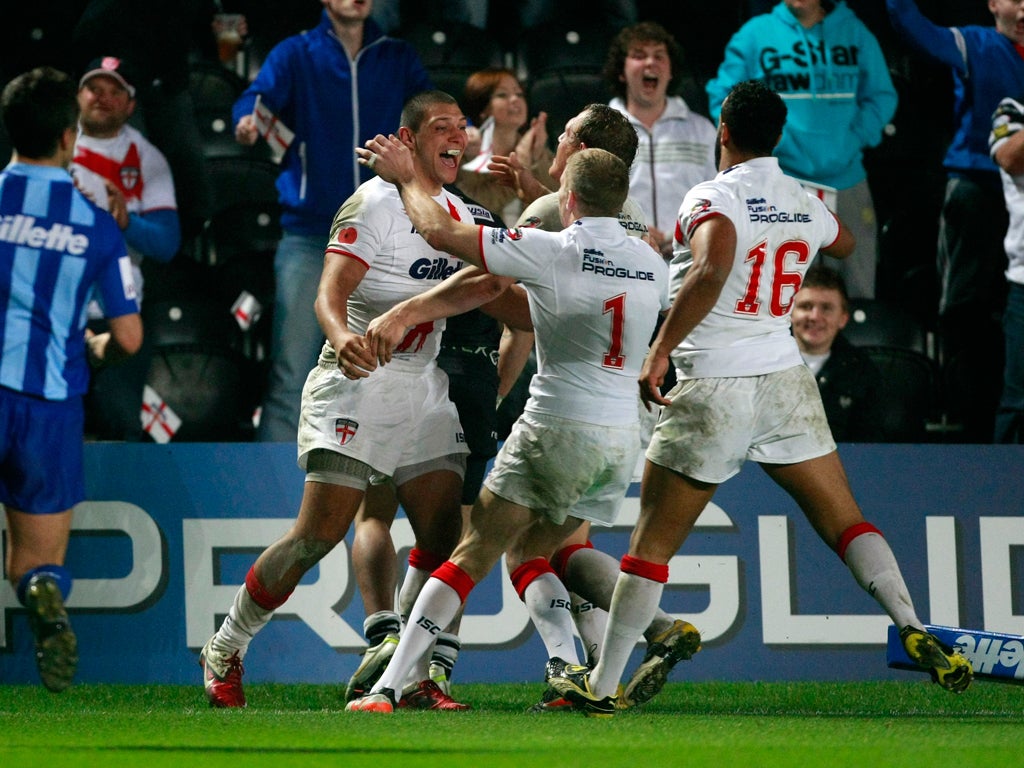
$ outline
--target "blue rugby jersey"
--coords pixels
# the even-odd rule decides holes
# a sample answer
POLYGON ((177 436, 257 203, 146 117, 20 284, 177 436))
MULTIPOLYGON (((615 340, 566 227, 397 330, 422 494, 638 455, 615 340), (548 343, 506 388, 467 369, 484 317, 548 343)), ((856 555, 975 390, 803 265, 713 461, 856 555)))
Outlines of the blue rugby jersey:
POLYGON ((89 373, 84 337, 87 301, 94 297, 99 300, 108 319, 140 311, 124 239, 114 219, 75 189, 70 175, 62 168, 13 163, 0 173, 0 386, 51 400, 62 400, 87 392, 89 373))

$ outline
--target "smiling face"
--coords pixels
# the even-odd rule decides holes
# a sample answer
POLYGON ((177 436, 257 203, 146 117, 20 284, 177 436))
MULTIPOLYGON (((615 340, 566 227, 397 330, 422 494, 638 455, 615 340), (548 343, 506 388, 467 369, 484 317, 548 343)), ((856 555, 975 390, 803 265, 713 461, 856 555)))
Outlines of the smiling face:
POLYGON ((492 116, 497 126, 506 126, 518 129, 526 123, 528 116, 528 108, 523 88, 515 77, 506 74, 500 79, 491 95, 489 103, 484 116, 492 116))
POLYGON ((435 184, 437 193, 442 185, 453 183, 457 175, 461 158, 467 142, 466 119, 458 105, 442 103, 436 103, 428 108, 418 130, 413 133, 403 128, 403 140, 410 144, 418 166, 425 179, 435 184))
POLYGON ((830 349, 836 336, 846 325, 849 319, 849 315, 839 291, 831 288, 817 287, 802 287, 795 296, 791 317, 793 334, 801 351, 811 354, 824 354, 830 349))
POLYGON ((86 135, 101 138, 109 138, 115 136, 134 111, 135 101, 118 81, 111 77, 97 75, 88 79, 78 92, 78 100, 80 112, 80 123, 86 135))
POLYGON ((648 41, 638 41, 629 47, 620 78, 626 85, 626 97, 627 105, 649 108, 661 106, 665 102, 667 90, 672 78, 672 63, 667 47, 664 43, 648 41))

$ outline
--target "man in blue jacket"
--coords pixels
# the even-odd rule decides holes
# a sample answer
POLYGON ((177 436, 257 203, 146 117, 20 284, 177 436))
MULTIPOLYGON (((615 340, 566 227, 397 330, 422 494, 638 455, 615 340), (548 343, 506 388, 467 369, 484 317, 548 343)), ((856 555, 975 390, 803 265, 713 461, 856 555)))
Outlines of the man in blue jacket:
POLYGON ((858 245, 854 254, 844 262, 830 261, 844 276, 851 298, 874 298, 877 254, 877 225, 862 155, 864 149, 881 143, 883 129, 896 112, 897 97, 882 50, 873 35, 842 0, 783 0, 768 13, 753 17, 730 39, 717 74, 706 86, 712 118, 717 121, 726 95, 737 83, 752 79, 762 80, 784 99, 788 113, 782 137, 774 152, 784 172, 801 180, 839 191, 834 200, 825 195, 825 201, 853 231, 858 245))
POLYGON ((356 165, 354 149, 376 135, 397 131, 403 104, 414 94, 431 87, 430 79, 415 49, 409 43, 385 36, 371 18, 372 1, 322 0, 325 9, 318 27, 285 39, 270 51, 256 78, 233 106, 236 140, 252 146, 260 136, 253 114, 257 98, 295 135, 283 157, 277 185, 282 211, 283 236, 275 257, 276 292, 273 313, 270 380, 262 411, 259 439, 266 441, 295 441, 302 387, 309 370, 315 366, 324 337, 313 311, 330 225, 339 206, 373 173, 356 165))
POLYGON ((1002 376, 1003 335, 1000 323, 1006 299, 1006 283, 1003 274, 1007 266, 1002 240, 1007 231, 1008 219, 998 168, 989 155, 988 137, 991 130, 993 113, 1002 98, 1024 93, 1024 9, 1017 0, 987 0, 996 24, 991 27, 976 26, 946 27, 936 25, 923 16, 912 0, 885 0, 890 19, 897 32, 920 53, 949 67, 953 73, 955 134, 943 160, 948 176, 940 224, 937 262, 940 281, 939 312, 939 339, 945 372, 946 410, 952 420, 963 425, 962 441, 991 443, 1002 376))

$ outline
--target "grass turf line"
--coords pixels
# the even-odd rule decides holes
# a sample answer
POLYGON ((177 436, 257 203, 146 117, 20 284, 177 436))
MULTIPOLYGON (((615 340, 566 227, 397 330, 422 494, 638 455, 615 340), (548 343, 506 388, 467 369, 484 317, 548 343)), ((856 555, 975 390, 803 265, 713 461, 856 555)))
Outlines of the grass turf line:
POLYGON ((210 710, 200 686, 78 685, 56 696, 37 686, 0 686, 0 764, 6 768, 29 766, 162 768, 166 766, 301 766, 378 764, 456 768, 486 766, 674 766, 755 767, 956 765, 960 768, 1017 766, 1024 715, 1024 687, 978 682, 963 696, 953 696, 915 675, 906 682, 838 683, 671 683, 649 704, 609 720, 591 720, 574 713, 531 714, 525 711, 543 692, 540 684, 457 684, 457 697, 475 706, 471 712, 449 713, 401 711, 391 716, 343 712, 342 686, 255 684, 246 686, 250 706, 244 710, 210 710))

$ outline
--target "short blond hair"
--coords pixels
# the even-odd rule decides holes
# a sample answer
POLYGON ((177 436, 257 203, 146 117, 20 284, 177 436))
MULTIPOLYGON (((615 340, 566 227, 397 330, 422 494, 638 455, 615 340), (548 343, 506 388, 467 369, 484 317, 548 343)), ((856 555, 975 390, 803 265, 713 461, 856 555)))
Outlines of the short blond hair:
POLYGON ((564 188, 574 193, 582 215, 615 217, 619 214, 626 199, 629 187, 629 175, 628 168, 619 157, 603 149, 587 148, 574 153, 569 159, 561 181, 564 188))

